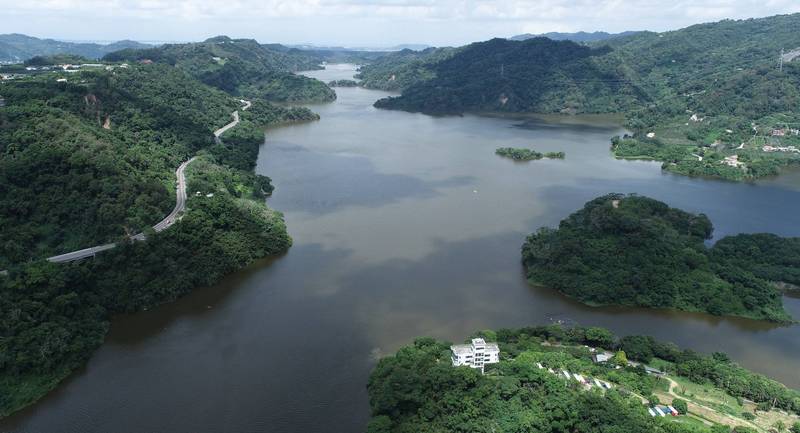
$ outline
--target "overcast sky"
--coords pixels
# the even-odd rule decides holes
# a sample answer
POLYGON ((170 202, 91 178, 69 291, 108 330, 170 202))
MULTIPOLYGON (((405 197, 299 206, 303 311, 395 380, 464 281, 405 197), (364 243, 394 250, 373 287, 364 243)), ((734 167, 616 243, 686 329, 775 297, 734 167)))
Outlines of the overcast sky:
POLYGON ((800 0, 477 0, 121 0, 0 0, 0 33, 22 33, 40 37, 76 40, 108 40, 129 39, 151 41, 194 41, 221 34, 237 37, 254 38, 262 42, 311 43, 318 45, 387 46, 402 43, 418 43, 434 45, 461 45, 469 42, 524 33, 565 32, 602 30, 612 32, 643 29, 657 31, 671 30, 698 23, 730 18, 738 19, 800 12, 800 0))

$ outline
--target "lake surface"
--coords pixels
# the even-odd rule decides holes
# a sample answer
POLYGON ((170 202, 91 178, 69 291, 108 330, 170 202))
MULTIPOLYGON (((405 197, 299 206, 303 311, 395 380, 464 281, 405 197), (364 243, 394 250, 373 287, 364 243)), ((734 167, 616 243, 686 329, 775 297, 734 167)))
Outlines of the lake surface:
MULTIPOLYGON (((372 103, 388 93, 357 88, 337 88, 337 102, 311 107, 322 116, 322 121, 270 130, 261 150, 257 172, 271 176, 277 189, 268 204, 284 213, 295 244, 285 256, 261 262, 213 286, 155 310, 116 319, 106 342, 85 367, 45 400, 1 424, 0 430, 27 432, 363 432, 369 415, 365 385, 375 360, 422 335, 460 341, 475 330, 549 323, 556 320, 607 327, 620 334, 647 334, 704 352, 725 351, 744 366, 770 375, 794 387, 800 387, 800 326, 783 327, 747 320, 631 308, 589 308, 547 289, 527 286, 520 260, 520 247, 526 235, 541 226, 553 225, 594 197, 611 192, 645 194, 686 210, 706 213, 715 224, 717 237, 735 233, 767 231, 800 237, 800 177, 797 172, 755 185, 694 179, 662 173, 659 163, 616 161, 609 154, 609 137, 624 132, 612 118, 567 118, 437 117, 373 109, 372 103), (493 155, 500 146, 530 146, 539 151, 565 151, 566 159, 517 163, 493 155)), ((307 74, 326 80, 352 77, 353 68, 337 65, 307 74)), ((785 298, 788 311, 800 319, 800 299, 785 298)))

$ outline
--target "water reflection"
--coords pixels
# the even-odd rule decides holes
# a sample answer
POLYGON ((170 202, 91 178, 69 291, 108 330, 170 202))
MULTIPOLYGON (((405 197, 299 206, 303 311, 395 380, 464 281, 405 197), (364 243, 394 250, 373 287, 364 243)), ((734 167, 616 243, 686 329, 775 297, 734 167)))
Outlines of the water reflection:
MULTIPOLYGON (((83 370, 39 405, 2 424, 5 431, 123 432, 162 431, 363 432, 369 414, 365 383, 375 359, 424 334, 457 341, 477 329, 524 326, 557 320, 607 327, 620 334, 647 334, 704 352, 723 350, 746 366, 800 388, 800 326, 778 327, 767 323, 678 312, 611 307, 589 308, 552 290, 527 285, 520 260, 520 247, 526 235, 541 226, 551 226, 595 196, 612 192, 633 192, 648 195, 685 209, 708 214, 716 226, 716 238, 730 233, 767 231, 799 237, 800 193, 794 184, 774 180, 744 185, 663 174, 658 163, 616 161, 609 154, 609 137, 625 131, 605 118, 531 118, 487 116, 441 117, 377 110, 371 104, 388 93, 355 88, 339 88, 337 102, 315 106, 322 121, 269 130, 256 171, 271 176, 277 188, 268 203, 285 214, 294 245, 284 257, 258 264, 212 288, 198 290, 181 300, 146 313, 115 320, 108 340, 83 370), (494 156, 495 147, 528 146, 540 151, 565 151, 567 159, 520 164, 494 156)), ((353 70, 342 67, 312 74, 325 80, 347 78, 353 70)), ((800 318, 800 300, 786 297, 786 309, 800 318)))

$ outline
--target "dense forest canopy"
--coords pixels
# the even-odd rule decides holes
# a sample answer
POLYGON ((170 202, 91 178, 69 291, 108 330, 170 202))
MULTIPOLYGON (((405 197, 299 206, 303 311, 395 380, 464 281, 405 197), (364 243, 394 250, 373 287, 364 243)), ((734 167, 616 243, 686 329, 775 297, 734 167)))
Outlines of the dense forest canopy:
POLYGON ((402 97, 380 100, 375 106, 436 113, 460 113, 466 111, 559 112, 597 112, 618 111, 634 105, 634 101, 645 98, 636 86, 618 80, 617 75, 599 66, 597 58, 608 54, 609 48, 591 48, 567 41, 555 41, 545 38, 535 38, 519 42, 499 39, 475 43, 463 48, 451 57, 437 62, 433 68, 434 78, 420 82, 404 90, 402 97))
MULTIPOLYGON (((607 329, 578 327, 566 328, 554 325, 480 332, 474 335, 498 342, 501 351, 499 364, 488 364, 485 376, 477 369, 451 366, 449 344, 429 338, 422 338, 379 361, 371 374, 368 387, 372 417, 368 429, 369 433, 430 432, 650 432, 730 433, 730 426, 692 423, 680 418, 650 417, 642 400, 664 386, 662 380, 650 375, 640 366, 593 363, 588 346, 627 353, 631 360, 648 363, 658 360, 669 373, 684 377, 705 387, 715 387, 736 397, 776 406, 795 413, 800 412, 800 392, 738 366, 721 353, 706 356, 642 336, 616 337, 607 329), (538 367, 537 362, 558 371, 564 369, 614 383, 613 389, 600 391, 595 387, 589 390, 538 367)), ((748 430, 737 427, 739 433, 748 430)))
POLYGON ((300 120, 312 120, 317 117, 307 109, 278 107, 262 100, 254 100, 252 109, 242 114, 243 123, 229 132, 231 139, 215 145, 212 132, 230 121, 230 114, 242 105, 226 94, 198 82, 176 68, 154 64, 104 71, 73 73, 67 82, 58 82, 50 75, 5 83, 2 90, 7 106, 0 108, 0 223, 13 229, 0 232, 0 267, 100 244, 142 231, 164 217, 174 206, 174 171, 178 165, 201 149, 209 149, 226 164, 242 169, 252 170, 258 146, 264 139, 260 126, 300 120))
POLYGON ((800 162, 800 61, 786 61, 779 68, 781 51, 800 48, 800 14, 737 21, 727 20, 664 33, 640 32, 582 46, 569 41, 557 42, 536 38, 521 41, 495 40, 476 43, 460 48, 447 58, 430 60, 423 68, 414 67, 420 60, 396 57, 394 63, 378 70, 384 78, 399 70, 409 75, 402 78, 411 85, 403 89, 403 95, 377 101, 377 107, 434 113, 461 113, 467 111, 566 113, 624 113, 632 136, 614 141, 613 151, 617 157, 655 159, 663 162, 664 169, 687 175, 720 177, 733 180, 743 180, 777 174, 781 166, 800 162))
POLYGON ((32 66, 36 67, 57 65, 72 64, 72 65, 79 64, 89 63, 92 61, 85 57, 79 55, 66 53, 61 54, 43 55, 34 56, 28 59, 24 62, 24 66, 32 66))
POLYGON ((710 249, 703 242, 711 237, 713 226, 705 215, 696 215, 676 209, 656 200, 635 195, 611 194, 590 201, 585 206, 562 221, 557 229, 542 228, 527 238, 522 250, 529 280, 535 284, 553 288, 591 305, 617 304, 707 312, 716 315, 733 315, 780 322, 792 320, 783 308, 781 294, 773 283, 777 281, 797 282, 800 259, 800 241, 796 239, 783 239, 773 235, 742 235, 722 239, 710 249))
POLYGON ((157 65, 108 71, 75 73, 67 82, 57 82, 51 75, 4 83, 2 91, 7 105, 0 109, 0 223, 13 229, 0 232, 0 267, 111 241, 122 236, 139 232, 165 216, 174 205, 174 169, 198 149, 213 145, 212 131, 228 122, 230 113, 240 105, 229 96, 199 83, 174 68, 157 65))
POLYGON ((252 39, 234 39, 224 36, 217 36, 198 43, 171 44, 145 49, 127 49, 108 54, 103 58, 108 61, 149 61, 171 65, 186 72, 204 83, 232 94, 253 98, 259 97, 278 102, 321 102, 335 99, 335 92, 320 81, 292 73, 300 70, 319 69, 321 61, 318 57, 300 50, 279 50, 263 45, 252 39))
POLYGON ((436 75, 433 68, 439 61, 449 58, 458 51, 453 48, 429 48, 422 51, 415 51, 408 49, 390 53, 368 62, 360 67, 356 78, 361 79, 360 84, 367 88, 392 91, 403 90, 413 85, 432 78, 436 75))
POLYGON ((50 73, 7 82, 1 86, 6 105, 0 108, 0 224, 14 229, 0 231, 0 268, 9 272, 0 278, 0 413, 1 417, 35 401, 88 359, 94 349, 102 343, 111 314, 135 311, 169 301, 200 285, 208 285, 259 258, 284 252, 291 244, 281 214, 266 207, 264 199, 274 190, 269 177, 252 173, 266 125, 319 119, 308 109, 276 106, 263 99, 252 99, 250 107, 243 111, 240 100, 198 81, 180 69, 164 64, 148 64, 67 74, 50 73), (188 199, 186 211, 175 225, 157 234, 149 227, 169 213, 175 203, 175 168, 192 156, 198 156, 186 170, 188 199), (42 260, 49 255, 115 241, 119 246, 83 263, 55 264, 42 260), (212 132, 230 121, 234 110, 240 111, 240 122, 215 142, 212 132), (143 231, 148 240, 130 243, 125 236, 143 231))
POLYGON ((281 214, 267 208, 263 202, 264 193, 272 190, 269 179, 222 166, 209 156, 205 156, 189 165, 188 190, 202 194, 190 194, 185 216, 171 228, 160 233, 149 233, 146 242, 123 243, 87 262, 71 264, 56 264, 40 261, 28 265, 12 267, 9 275, 0 279, 0 352, 0 417, 31 403, 53 388, 72 371, 82 365, 103 341, 112 314, 139 311, 179 297, 195 287, 212 284, 225 275, 263 257, 285 251, 291 245, 281 214))

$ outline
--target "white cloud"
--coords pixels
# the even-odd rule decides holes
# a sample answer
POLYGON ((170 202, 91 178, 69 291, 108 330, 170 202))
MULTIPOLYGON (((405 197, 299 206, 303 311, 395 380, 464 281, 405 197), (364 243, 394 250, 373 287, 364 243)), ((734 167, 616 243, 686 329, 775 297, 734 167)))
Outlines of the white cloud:
POLYGON ((454 44, 524 32, 596 30, 616 31, 646 29, 661 31, 724 18, 742 18, 800 12, 800 3, 796 0, 457 0, 122 0, 42 0, 36 1, 0 0, 0 28, 10 31, 67 38, 112 39, 120 37, 134 37, 140 39, 193 39, 203 35, 222 33, 288 42, 300 42, 299 38, 315 37, 305 42, 378 44, 404 41, 454 44))

